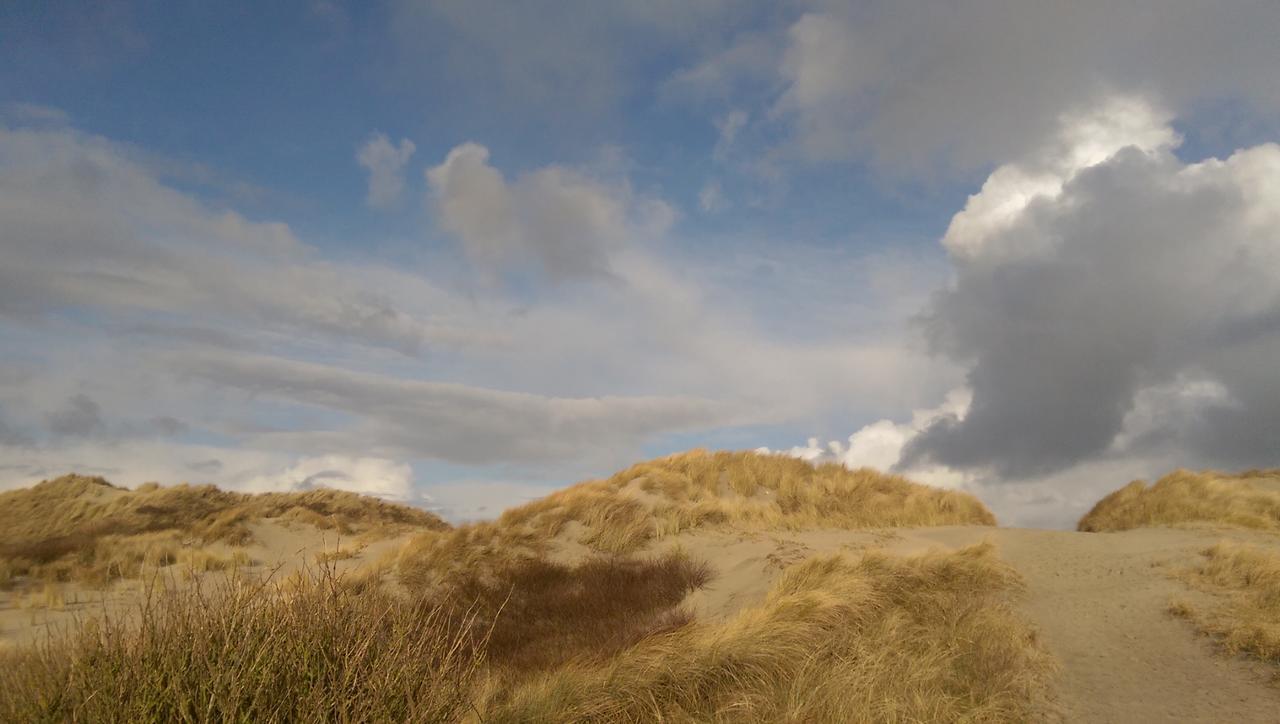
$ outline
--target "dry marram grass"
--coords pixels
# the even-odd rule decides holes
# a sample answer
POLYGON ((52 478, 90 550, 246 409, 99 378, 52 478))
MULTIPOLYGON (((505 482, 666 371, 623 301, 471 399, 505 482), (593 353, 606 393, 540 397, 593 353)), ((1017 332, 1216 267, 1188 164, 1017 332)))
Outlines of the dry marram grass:
POLYGON ((439 530, 448 526, 431 513, 342 491, 321 489, 298 493, 239 494, 220 490, 212 486, 161 486, 150 483, 132 491, 111 485, 102 478, 71 475, 43 482, 31 488, 0 493, 0 586, 9 585, 21 577, 100 584, 119 578, 136 578, 146 569, 191 562, 200 570, 224 569, 239 562, 234 553, 194 552, 190 547, 214 544, 242 545, 251 541, 250 521, 275 519, 358 536, 377 537, 414 529, 439 530))
POLYGON ((1221 542, 1203 551, 1204 560, 1198 565, 1182 573, 1180 577, 1198 588, 1216 594, 1217 605, 1201 607, 1182 601, 1171 605, 1170 612, 1192 620, 1202 632, 1215 638, 1228 653, 1244 652, 1280 666, 1280 552, 1228 542, 1221 542))
POLYGON ((603 558, 572 566, 528 561, 467 591, 394 594, 372 576, 303 575, 276 587, 233 578, 209 594, 199 586, 162 591, 133 618, 85 620, 73 634, 39 647, 0 654, 0 719, 19 721, 593 721, 1005 722, 1035 719, 1053 664, 1011 605, 1021 586, 1015 573, 997 560, 987 544, 952 553, 900 558, 874 553, 857 558, 839 555, 811 559, 788 569, 764 603, 720 624, 692 621, 676 607, 683 594, 705 582, 706 571, 678 554, 655 559, 603 558))
POLYGON ((17 722, 250 721, 456 721, 467 710, 469 691, 482 665, 485 630, 471 614, 420 597, 396 597, 361 579, 346 580, 323 570, 285 587, 232 578, 209 591, 201 586, 157 588, 135 616, 89 618, 64 637, 51 639, 41 646, 0 653, 0 720, 17 722))
POLYGON ((1034 720, 1054 664, 1037 642, 1035 634, 1009 604, 1021 586, 1015 573, 995 559, 988 544, 949 554, 934 553, 906 559, 871 553, 857 560, 840 555, 811 559, 788 570, 761 607, 745 610, 724 624, 695 624, 644 640, 603 665, 571 665, 481 704, 483 722, 563 721, 636 722, 646 721, 979 722, 1034 720))
POLYGON ((1079 521, 1078 530, 1089 532, 1117 531, 1143 527, 1182 525, 1203 523, 1280 532, 1280 470, 1254 470, 1232 475, 1210 471, 1196 472, 1179 470, 1165 476, 1149 487, 1142 481, 1135 481, 1103 498, 1079 521))

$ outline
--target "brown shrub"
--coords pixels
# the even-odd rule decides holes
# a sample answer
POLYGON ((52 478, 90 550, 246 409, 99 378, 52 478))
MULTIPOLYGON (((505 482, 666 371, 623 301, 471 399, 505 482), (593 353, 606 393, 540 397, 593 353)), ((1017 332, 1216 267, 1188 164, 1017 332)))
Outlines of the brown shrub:
POLYGON ((687 594, 705 585, 711 576, 709 568, 678 553, 654 559, 594 558, 570 567, 537 558, 523 559, 502 567, 491 576, 471 576, 453 584, 450 595, 462 605, 473 606, 482 620, 493 622, 487 653, 492 664, 520 673, 551 669, 572 659, 602 660, 654 633, 676 629, 690 620, 687 614, 676 609, 687 594))

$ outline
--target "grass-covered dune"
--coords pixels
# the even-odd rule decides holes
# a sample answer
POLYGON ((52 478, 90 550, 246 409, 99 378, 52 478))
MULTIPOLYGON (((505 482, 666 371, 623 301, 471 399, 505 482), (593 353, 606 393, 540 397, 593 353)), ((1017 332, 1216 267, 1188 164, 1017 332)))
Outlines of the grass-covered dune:
POLYGON ((97 583, 136 576, 144 564, 163 566, 175 562, 186 550, 209 544, 243 545, 252 541, 251 521, 271 519, 334 531, 343 535, 381 536, 411 529, 440 530, 449 527, 438 517, 425 511, 343 491, 321 489, 290 493, 241 494, 204 486, 146 484, 134 490, 117 487, 99 477, 68 475, 26 488, 0 493, 0 587, 20 578, 97 583))
POLYGON ((1135 481, 1103 498, 1078 522, 1078 530, 1086 532, 1118 531, 1144 527, 1208 524, 1262 530, 1280 531, 1280 470, 1254 470, 1233 474, 1205 471, 1197 472, 1178 470, 1163 477, 1150 487, 1143 481, 1135 481))
MULTIPOLYGON (((900 557, 876 550, 840 549, 789 562, 760 596, 721 617, 698 618, 685 596, 716 584, 717 570, 679 545, 650 546, 665 536, 713 531, 754 532, 995 523, 991 513, 973 498, 869 471, 812 465, 780 456, 696 451, 637 465, 606 480, 583 483, 507 513, 497 521, 448 529, 374 505, 319 513, 352 531, 408 522, 435 528, 406 544, 394 578, 380 565, 339 574, 330 566, 269 581, 231 571, 181 586, 155 588, 133 615, 90 619, 41 646, 0 651, 0 721, 294 721, 641 722, 645 721, 982 722, 1035 720, 1055 665, 1016 606, 1024 584, 987 544, 900 557), (566 541, 576 552, 569 560, 546 554, 566 541)), ((235 496, 211 489, 151 488, 131 493, 79 478, 58 484, 103 500, 62 506, 56 515, 22 496, 27 513, 66 521, 46 534, 71 535, 104 520, 116 521, 92 545, 115 535, 175 534, 238 540, 237 525, 260 516, 277 518, 317 511, 282 499, 235 496)))
POLYGON ((461 526, 451 531, 426 533, 405 548, 399 567, 404 582, 419 586, 453 569, 470 570, 483 561, 500 560, 520 555, 543 555, 553 540, 573 541, 601 554, 622 554, 641 550, 656 539, 701 529, 749 531, 831 528, 851 529, 948 525, 995 525, 995 517, 978 499, 966 493, 933 488, 870 469, 850 470, 836 464, 816 465, 790 457, 749 452, 711 452, 697 450, 636 464, 606 479, 583 482, 503 513, 497 520, 461 526))

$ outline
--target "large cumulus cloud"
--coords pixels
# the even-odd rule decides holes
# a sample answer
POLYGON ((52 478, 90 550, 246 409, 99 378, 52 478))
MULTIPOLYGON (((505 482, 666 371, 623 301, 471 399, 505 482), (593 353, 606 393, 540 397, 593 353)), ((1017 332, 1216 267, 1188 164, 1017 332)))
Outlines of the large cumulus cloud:
POLYGON ((954 220, 944 243, 954 258, 956 281, 934 299, 926 316, 926 332, 938 351, 970 366, 968 381, 974 397, 965 417, 942 417, 907 445, 904 463, 928 460, 959 468, 989 469, 1005 477, 1036 475, 1063 469, 1114 448, 1162 437, 1209 458, 1239 466, 1266 462, 1280 447, 1280 378, 1274 363, 1280 352, 1280 146, 1266 144, 1237 151, 1228 158, 1186 163, 1175 155, 1176 138, 1161 115, 1134 101, 1114 103, 1087 117, 1067 119, 1055 149, 1000 168, 954 220), (1139 402, 1148 407, 1165 405, 1167 414, 1145 411, 1146 434, 1121 436, 1139 402), (1176 393, 1198 385, 1215 393, 1187 396, 1176 393))

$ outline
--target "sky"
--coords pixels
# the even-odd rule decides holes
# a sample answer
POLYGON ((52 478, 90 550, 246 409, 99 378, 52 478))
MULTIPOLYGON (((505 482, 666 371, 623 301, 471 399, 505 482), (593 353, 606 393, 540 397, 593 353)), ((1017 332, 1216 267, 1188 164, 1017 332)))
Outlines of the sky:
POLYGON ((16 2, 0 6, 0 489, 76 471, 119 482, 210 483, 237 490, 349 489, 429 507, 454 520, 475 519, 644 459, 695 447, 753 449, 885 470, 979 495, 1007 525, 1069 527, 1100 496, 1135 478, 1153 478, 1178 467, 1239 469, 1280 465, 1280 43, 1280 6, 1272 0, 849 2, 378 0, 371 2, 16 2))

